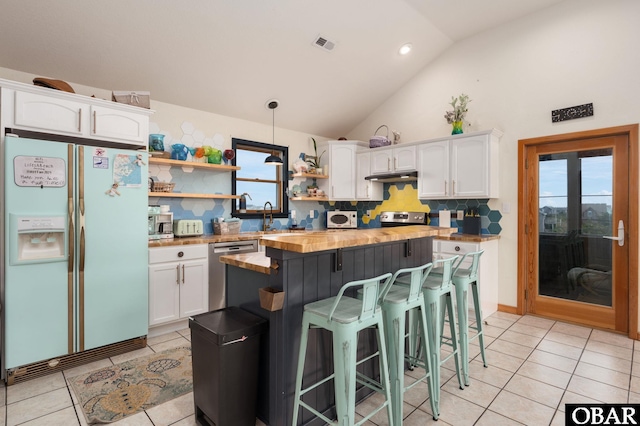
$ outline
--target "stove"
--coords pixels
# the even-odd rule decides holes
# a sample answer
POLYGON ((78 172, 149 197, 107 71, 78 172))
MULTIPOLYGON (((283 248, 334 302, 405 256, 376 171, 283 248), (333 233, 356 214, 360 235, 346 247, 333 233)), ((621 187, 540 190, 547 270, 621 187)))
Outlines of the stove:
POLYGON ((412 225, 427 225, 428 213, 422 212, 402 212, 398 211, 392 212, 382 212, 380 215, 380 222, 382 227, 392 227, 412 225))

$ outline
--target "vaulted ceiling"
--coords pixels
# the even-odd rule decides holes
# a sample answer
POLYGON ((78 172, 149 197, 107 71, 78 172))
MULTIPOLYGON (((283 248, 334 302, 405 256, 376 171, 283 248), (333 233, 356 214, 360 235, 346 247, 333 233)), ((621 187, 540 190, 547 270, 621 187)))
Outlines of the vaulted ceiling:
POLYGON ((281 101, 276 116, 276 126, 331 137, 343 136, 452 44, 467 37, 550 6, 563 0, 344 0, 192 0, 185 2, 170 0, 69 0, 44 1, 3 0, 0 10, 0 67, 110 90, 148 90, 154 100, 262 123, 271 123, 271 112, 264 105, 272 97, 281 101), (315 46, 318 35, 334 45, 331 51, 315 46), (403 57, 397 51, 405 42, 414 45, 411 53, 403 57))

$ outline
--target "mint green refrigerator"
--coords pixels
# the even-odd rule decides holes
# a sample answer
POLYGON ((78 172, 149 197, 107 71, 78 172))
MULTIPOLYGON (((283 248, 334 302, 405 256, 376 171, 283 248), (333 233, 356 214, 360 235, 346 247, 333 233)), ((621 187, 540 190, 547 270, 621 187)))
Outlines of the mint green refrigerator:
POLYGON ((148 170, 146 152, 74 144, 9 136, 5 138, 4 157, 4 278, 3 367, 8 373, 17 367, 145 336, 148 330, 148 268, 147 190, 148 170))

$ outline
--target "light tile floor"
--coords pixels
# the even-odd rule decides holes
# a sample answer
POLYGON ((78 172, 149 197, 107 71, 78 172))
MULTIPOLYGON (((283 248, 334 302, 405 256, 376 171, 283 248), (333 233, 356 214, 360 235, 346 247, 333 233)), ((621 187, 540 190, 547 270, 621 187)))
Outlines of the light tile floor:
MULTIPOLYGON (((441 415, 437 423, 433 421, 425 385, 418 385, 405 395, 403 411, 405 426, 435 424, 439 426, 454 425, 564 425, 564 404, 596 402, 621 403, 640 403, 640 343, 617 334, 530 316, 520 316, 498 312, 489 317, 485 329, 489 368, 483 367, 476 340, 470 350, 473 359, 470 366, 471 386, 459 390, 452 359, 442 369, 441 415)), ((190 333, 187 329, 150 339, 146 348, 8 387, 0 387, 0 425, 59 426, 86 425, 85 419, 67 380, 79 374, 136 357, 189 343, 190 333)), ((191 393, 112 424, 119 426, 159 425, 195 426, 193 397, 191 393)), ((379 397, 375 395, 358 405, 357 412, 365 415, 379 397)), ((387 426, 386 414, 379 413, 366 424, 370 426, 387 426)), ((408 380, 420 372, 408 372, 408 380)), ((265 426, 258 420, 256 426, 265 426)))

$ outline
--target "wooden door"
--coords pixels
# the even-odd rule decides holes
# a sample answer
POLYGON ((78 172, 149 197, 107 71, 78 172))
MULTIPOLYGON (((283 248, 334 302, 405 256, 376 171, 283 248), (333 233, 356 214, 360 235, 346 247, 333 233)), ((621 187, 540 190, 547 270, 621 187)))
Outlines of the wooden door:
POLYGON ((637 331, 637 262, 629 262, 637 257, 637 232, 634 228, 637 221, 637 125, 623 128, 608 129, 520 141, 521 178, 520 183, 519 218, 524 232, 519 242, 521 311, 596 327, 610 329, 635 335, 637 331), (625 240, 613 240, 619 236, 625 240), (630 140, 636 141, 632 146, 630 140))

